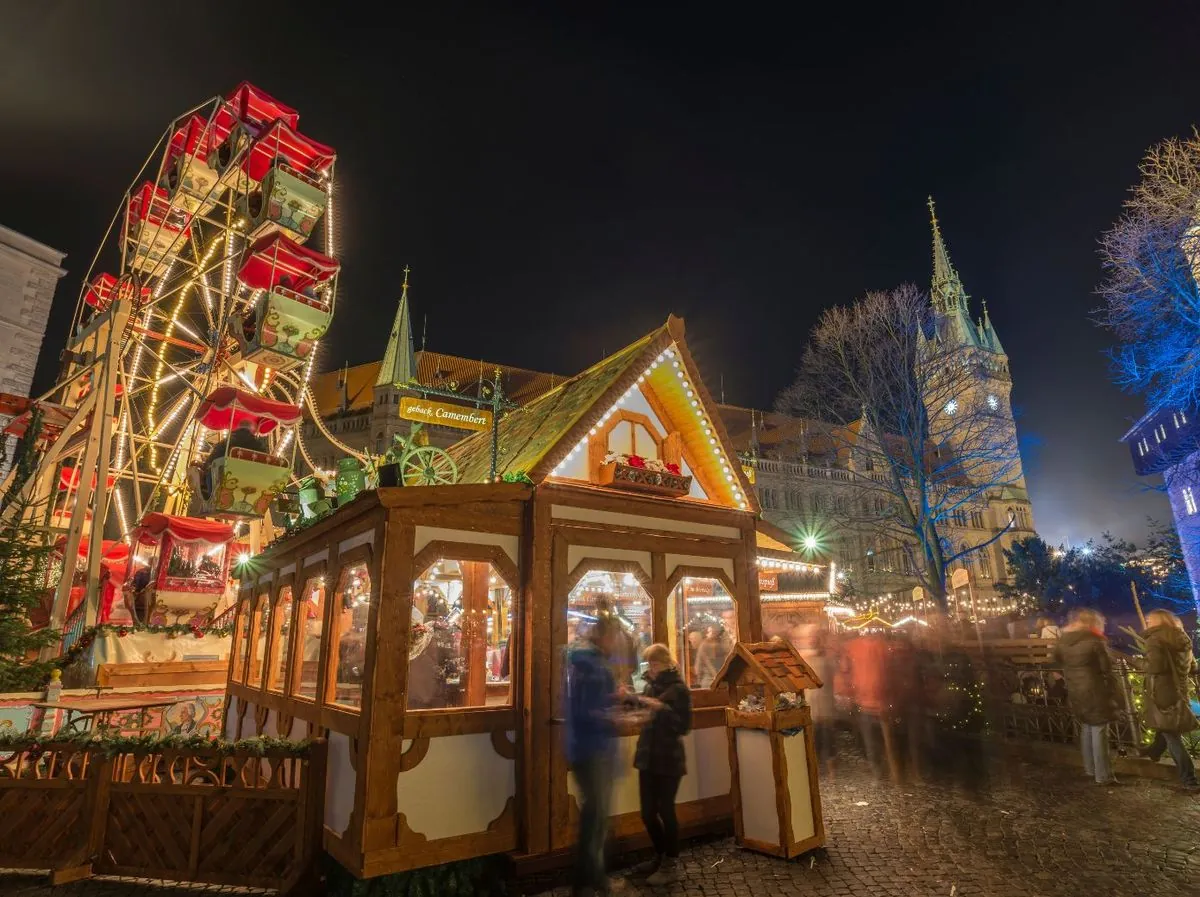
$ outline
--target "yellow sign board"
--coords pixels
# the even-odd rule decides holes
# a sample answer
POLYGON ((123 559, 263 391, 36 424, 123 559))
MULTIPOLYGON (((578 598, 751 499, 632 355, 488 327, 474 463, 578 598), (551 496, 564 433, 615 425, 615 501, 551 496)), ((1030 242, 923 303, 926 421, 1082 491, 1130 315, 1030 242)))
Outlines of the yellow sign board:
POLYGON ((401 401, 399 411, 400 418, 425 424, 477 431, 489 430, 492 425, 492 411, 411 397, 404 397, 401 401))
POLYGON ((756 482, 756 471, 755 467, 747 465, 743 465, 742 468, 744 474, 750 484, 754 485, 756 482))

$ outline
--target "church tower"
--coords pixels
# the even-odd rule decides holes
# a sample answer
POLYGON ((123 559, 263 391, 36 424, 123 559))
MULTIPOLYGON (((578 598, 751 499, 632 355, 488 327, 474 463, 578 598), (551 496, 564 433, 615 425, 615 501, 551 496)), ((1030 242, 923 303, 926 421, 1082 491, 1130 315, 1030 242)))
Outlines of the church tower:
POLYGON ((410 425, 398 417, 399 403, 405 385, 418 381, 408 292, 409 268, 405 267, 400 299, 374 388, 374 403, 371 416, 372 446, 375 452, 381 453, 391 446, 393 436, 398 433, 407 433, 410 425))
MULTIPOLYGON (((1005 470, 995 478, 1004 481, 986 490, 986 508, 968 514, 962 538, 967 544, 980 544, 997 531, 1009 525, 1009 531, 971 564, 977 591, 985 595, 992 591, 991 584, 1005 576, 1005 563, 1002 550, 1016 540, 1033 534, 1032 514, 1019 452, 1016 448, 1016 427, 1011 407, 1011 380, 1009 359, 991 321, 985 301, 979 319, 971 320, 971 298, 951 260, 931 196, 929 200, 933 247, 933 267, 930 296, 935 326, 934 339, 941 357, 970 371, 969 383, 939 409, 929 409, 953 443, 957 417, 965 430, 977 430, 984 414, 997 418, 1006 439, 1010 439, 1016 459, 1000 462, 1005 470)), ((987 465, 979 465, 982 474, 987 465)))

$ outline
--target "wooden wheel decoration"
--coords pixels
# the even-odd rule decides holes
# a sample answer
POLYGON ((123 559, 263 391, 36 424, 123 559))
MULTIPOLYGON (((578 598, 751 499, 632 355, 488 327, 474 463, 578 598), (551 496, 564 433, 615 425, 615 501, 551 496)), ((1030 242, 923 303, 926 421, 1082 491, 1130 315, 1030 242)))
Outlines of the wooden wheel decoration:
POLYGON ((458 471, 455 462, 445 451, 431 446, 424 446, 408 450, 401 462, 400 476, 404 486, 421 486, 448 485, 456 483, 458 479, 458 471))

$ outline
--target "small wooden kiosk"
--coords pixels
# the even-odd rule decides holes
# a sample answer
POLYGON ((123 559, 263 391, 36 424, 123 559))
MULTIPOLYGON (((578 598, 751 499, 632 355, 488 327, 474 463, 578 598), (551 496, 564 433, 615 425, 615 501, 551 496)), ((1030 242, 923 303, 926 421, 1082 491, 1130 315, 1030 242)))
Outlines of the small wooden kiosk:
POLYGON ((714 683, 727 686, 731 706, 726 710, 736 838, 739 846, 790 859, 825 843, 811 711, 803 701, 804 690, 822 686, 821 680, 788 642, 778 639, 766 642, 736 645, 714 683), (785 705, 779 700, 782 695, 795 696, 785 705), (743 709, 748 702, 759 706, 743 709))
MULTIPOLYGON (((615 607, 627 631, 628 655, 620 658, 623 682, 641 687, 640 647, 659 641, 671 645, 693 690, 694 726, 685 738, 688 772, 677 795, 680 824, 688 833, 728 826, 732 811, 730 754, 725 733, 727 693, 711 681, 738 640, 761 640, 757 569, 757 504, 685 343, 682 320, 672 319, 664 326, 500 419, 494 471, 490 432, 470 436, 449 449, 461 475, 457 485, 390 488, 370 492, 255 558, 242 584, 229 684, 228 734, 326 735, 330 746, 324 846, 348 870, 365 877, 495 853, 510 853, 523 865, 567 858, 575 840, 578 804, 563 745, 564 649, 588 622, 601 594, 615 607)), ((637 776, 632 764, 637 731, 621 729, 612 810, 616 837, 642 837, 637 776)))

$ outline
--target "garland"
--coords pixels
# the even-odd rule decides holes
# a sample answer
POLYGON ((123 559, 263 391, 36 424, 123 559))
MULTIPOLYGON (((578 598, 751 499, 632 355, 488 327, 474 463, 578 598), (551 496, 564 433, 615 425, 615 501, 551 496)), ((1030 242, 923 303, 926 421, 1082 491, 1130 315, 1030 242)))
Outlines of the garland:
POLYGON ((23 733, 0 733, 0 752, 28 752, 35 759, 46 750, 61 747, 97 751, 107 758, 126 753, 139 754, 157 753, 170 750, 183 751, 202 751, 220 756, 236 755, 261 757, 281 754, 294 757, 308 756, 311 746, 311 740, 295 741, 265 736, 235 741, 200 735, 152 735, 130 736, 85 733, 57 734, 46 736, 27 732, 23 733))

